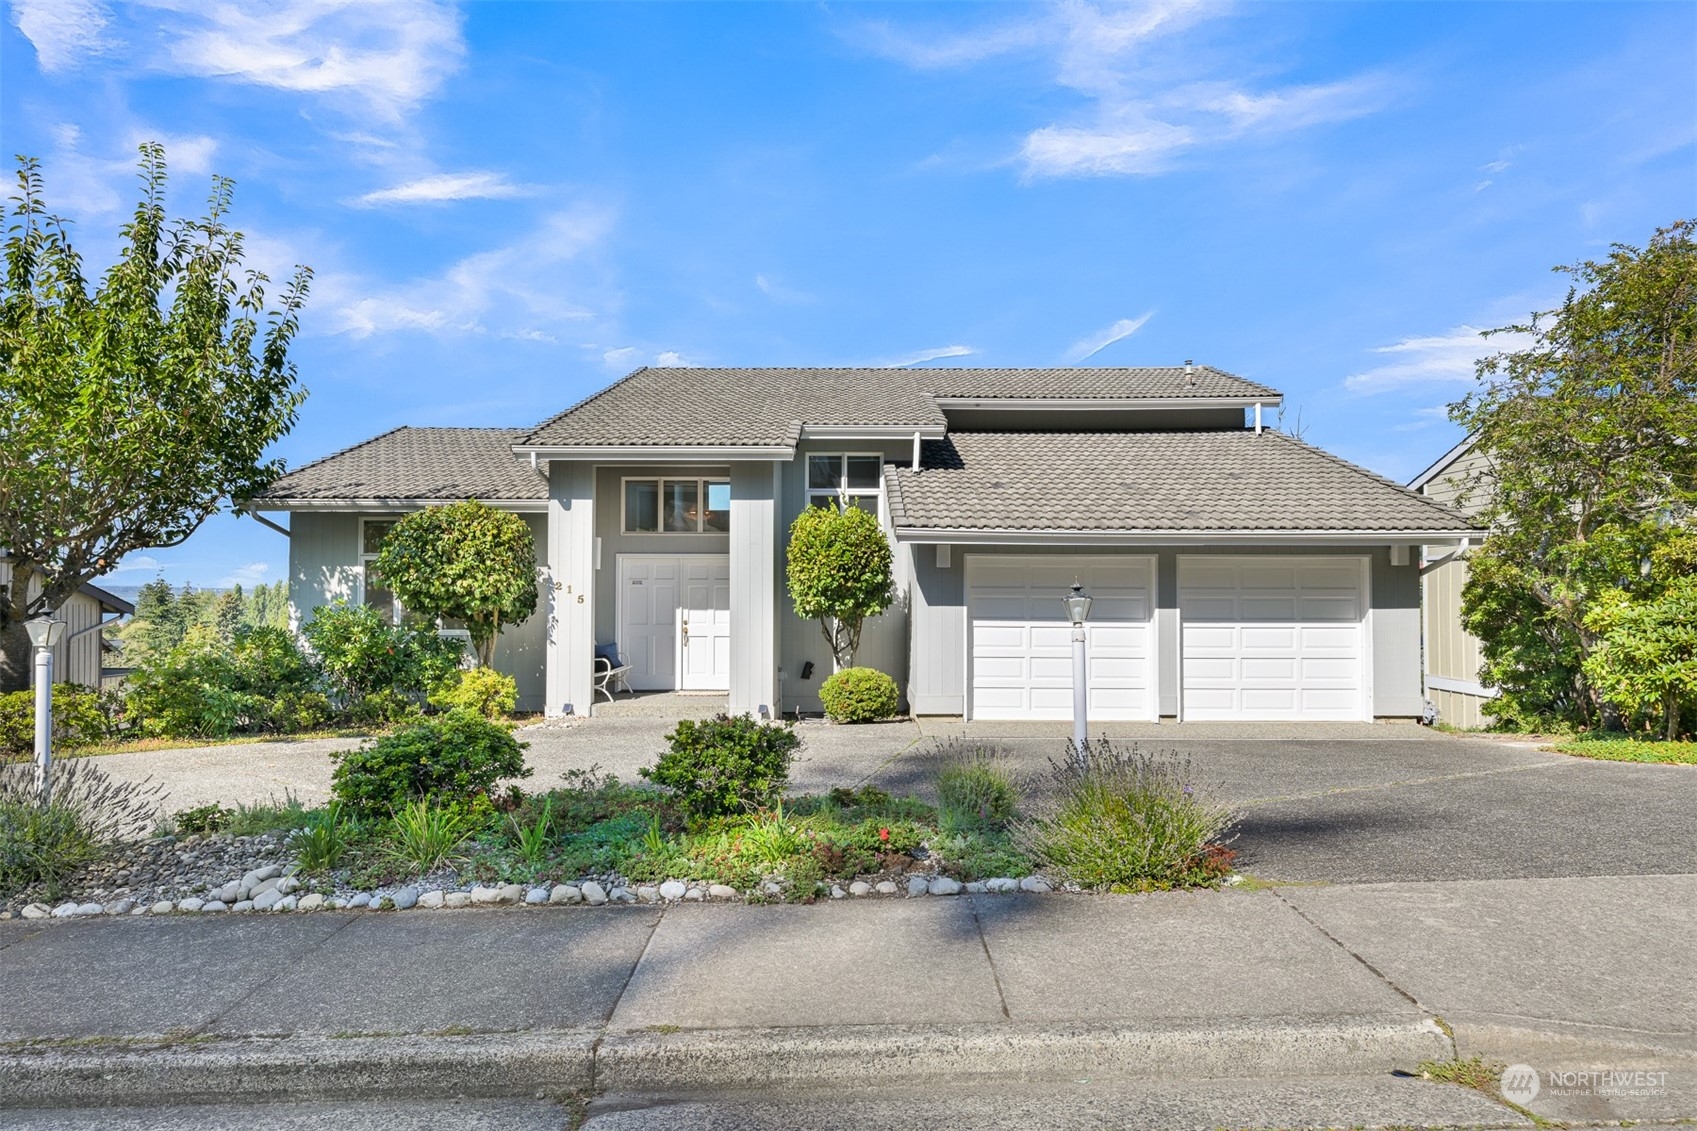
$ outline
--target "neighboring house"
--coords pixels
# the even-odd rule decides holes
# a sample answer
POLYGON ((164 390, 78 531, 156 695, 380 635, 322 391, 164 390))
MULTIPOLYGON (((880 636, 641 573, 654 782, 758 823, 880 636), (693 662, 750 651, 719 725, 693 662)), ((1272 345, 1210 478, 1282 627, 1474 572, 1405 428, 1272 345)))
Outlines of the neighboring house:
MULTIPOLYGON (((1427 697, 1437 710, 1438 721, 1469 730, 1490 725, 1489 702, 1499 694, 1496 689, 1483 687, 1478 680, 1482 663, 1481 642, 1461 626, 1461 594, 1468 577, 1467 561, 1452 546, 1424 547, 1421 570, 1425 686, 1427 697)), ((1485 457, 1473 449, 1472 437, 1465 439, 1411 481, 1408 488, 1472 517, 1483 509, 1484 500, 1468 489, 1486 468, 1485 457)))
POLYGON ((400 428, 286 475, 248 510, 292 512, 290 596, 297 620, 335 598, 394 606, 390 596, 365 586, 365 565, 387 523, 416 507, 471 497, 526 515, 536 533, 545 599, 535 618, 505 634, 495 664, 520 680, 521 707, 555 714, 592 712, 594 647, 617 643, 637 688, 725 693, 729 710, 767 715, 816 710, 831 656, 816 622, 797 619, 784 585, 787 527, 806 505, 860 506, 879 515, 895 545, 896 604, 866 626, 858 661, 894 674, 913 713, 999 718, 1070 718, 1070 634, 1059 599, 1076 578, 1096 598, 1088 630, 1093 719, 1417 719, 1422 712, 1418 546, 1462 543, 1479 533, 1461 514, 1259 424, 1262 412, 1281 403, 1279 392, 1205 366, 1135 369, 642 369, 530 430, 400 428))
MULTIPOLYGON (((91 584, 83 584, 53 615, 67 623, 64 639, 54 648, 54 683, 73 683, 95 688, 101 688, 106 645, 100 628, 108 615, 120 616, 132 614, 135 610, 131 603, 91 584)), ((9 562, 0 556, 0 589, 9 586, 12 580, 12 570, 9 562)), ((40 592, 39 577, 29 578, 28 596, 32 598, 40 592)), ((30 680, 33 687, 34 671, 32 662, 30 680)))

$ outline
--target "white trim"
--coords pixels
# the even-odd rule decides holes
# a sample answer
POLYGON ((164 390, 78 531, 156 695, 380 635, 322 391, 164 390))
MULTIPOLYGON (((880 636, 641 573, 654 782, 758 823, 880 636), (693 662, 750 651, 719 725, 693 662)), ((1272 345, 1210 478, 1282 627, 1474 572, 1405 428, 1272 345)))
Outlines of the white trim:
MULTIPOLYGON (((392 526, 398 520, 387 516, 361 516, 356 523, 356 534, 355 559, 357 567, 354 607, 366 607, 366 579, 368 563, 376 558, 378 554, 365 551, 365 529, 368 523, 381 522, 392 526)), ((391 606, 389 612, 389 623, 399 625, 404 612, 398 597, 391 591, 391 606)))
POLYGON ((587 460, 643 462, 701 462, 731 460, 789 460, 795 456, 794 444, 775 445, 653 445, 514 446, 515 453, 532 453, 543 460, 587 460))
MULTIPOLYGON (((463 497, 438 499, 394 498, 342 499, 264 499, 252 501, 243 510, 251 515, 258 509, 276 512, 309 511, 343 512, 352 511, 402 513, 466 501, 463 497)), ((546 513, 548 506, 548 499, 475 499, 489 506, 500 510, 546 513)))
POLYGON ((1408 489, 1419 492, 1429 483, 1447 470, 1474 446, 1476 435, 1468 435, 1432 464, 1419 474, 1407 484, 1408 489))
POLYGON ((1500 689, 1485 687, 1476 680, 1472 680, 1428 674, 1424 677, 1427 689, 1444 691, 1488 699, 1500 697, 1500 689))
POLYGON ((1007 411, 1070 411, 1116 409, 1230 408, 1249 409, 1258 403, 1275 406, 1282 405, 1282 393, 1273 396, 1213 397, 988 397, 936 396, 932 401, 942 408, 998 410, 1007 411))
POLYGON ((914 436, 922 436, 928 438, 943 438, 947 433, 946 425, 939 424, 914 425, 834 425, 802 426, 801 439, 809 441, 905 441, 914 436))
POLYGON ((1484 532, 1440 531, 1292 530, 1137 530, 1115 531, 1054 529, 1048 530, 914 527, 894 527, 897 541, 919 543, 948 543, 978 545, 1090 545, 1175 547, 1179 546, 1244 545, 1383 545, 1395 543, 1413 545, 1471 544, 1483 541, 1484 532))
POLYGON ((697 530, 664 530, 664 482, 696 482, 698 494, 697 508, 706 511, 706 487, 711 484, 722 484, 729 488, 729 476, 719 477, 698 474, 694 476, 654 474, 621 476, 619 480, 620 521, 619 529, 622 535, 630 537, 678 536, 682 537, 725 536, 729 534, 729 508, 726 509, 727 530, 711 530, 704 528, 705 514, 699 516, 697 530), (627 497, 626 484, 632 481, 657 483, 661 498, 657 502, 661 529, 653 531, 632 530, 628 526, 626 511, 627 497))

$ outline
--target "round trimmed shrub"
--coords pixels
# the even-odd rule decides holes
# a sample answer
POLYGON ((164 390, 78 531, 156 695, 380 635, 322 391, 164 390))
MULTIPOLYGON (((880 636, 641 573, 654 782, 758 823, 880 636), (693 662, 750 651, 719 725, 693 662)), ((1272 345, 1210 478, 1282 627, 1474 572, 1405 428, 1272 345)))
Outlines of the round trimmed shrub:
POLYGON ((892 677, 875 669, 864 667, 851 667, 840 670, 826 679, 820 687, 820 697, 827 715, 833 721, 845 723, 865 722, 889 718, 896 714, 900 692, 892 677))
POLYGON ((529 776, 532 771, 525 766, 522 752, 528 745, 515 739, 510 728, 462 709, 422 720, 357 749, 330 755, 338 763, 332 777, 334 796, 358 813, 386 815, 402 808, 410 801, 423 800, 434 803, 469 803, 492 792, 499 780, 529 776))
POLYGON ((467 709, 488 719, 497 719, 515 710, 517 700, 517 687, 515 678, 488 667, 479 667, 461 673, 432 692, 429 698, 431 704, 443 709, 467 709))

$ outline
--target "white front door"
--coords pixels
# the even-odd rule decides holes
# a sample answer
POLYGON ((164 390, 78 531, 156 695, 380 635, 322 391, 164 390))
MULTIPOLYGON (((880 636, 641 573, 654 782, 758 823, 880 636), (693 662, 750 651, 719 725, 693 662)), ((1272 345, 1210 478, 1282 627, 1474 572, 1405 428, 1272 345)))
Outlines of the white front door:
POLYGON ((1179 596, 1182 642, 1182 717, 1187 720, 1358 720, 1370 718, 1366 674, 1367 575, 1365 558, 1193 556, 1179 559, 1179 596))
POLYGON ((729 572, 727 555, 620 555, 618 561, 619 591, 618 597, 619 649, 631 668, 629 684, 635 690, 729 690, 729 572))
POLYGON ((1155 718, 1154 558, 1143 556, 1019 556, 982 554, 967 559, 971 678, 971 714, 974 719, 1070 719, 1072 715, 1072 630, 1061 601, 1076 579, 1093 599, 1086 637, 1089 716, 1101 720, 1151 720, 1155 718))

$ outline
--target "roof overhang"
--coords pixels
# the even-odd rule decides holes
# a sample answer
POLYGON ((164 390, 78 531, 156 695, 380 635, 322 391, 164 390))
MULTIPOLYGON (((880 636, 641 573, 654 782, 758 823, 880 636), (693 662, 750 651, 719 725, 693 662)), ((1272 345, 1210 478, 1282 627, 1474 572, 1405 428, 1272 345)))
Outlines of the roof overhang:
MULTIPOLYGON (((439 498, 291 499, 262 498, 250 500, 238 509, 243 512, 273 511, 278 512, 310 511, 325 512, 408 511, 465 501, 463 497, 439 498)), ((548 500, 532 498, 516 500, 500 499, 480 499, 476 500, 496 509, 521 512, 546 512, 548 500)))
POLYGON ((895 527, 897 541, 919 544, 987 545, 1112 545, 1135 546, 1231 545, 1346 545, 1351 546, 1481 544, 1485 531, 1443 531, 1257 530, 1039 530, 915 527, 895 527))
POLYGON ((1110 397, 1078 398, 1046 397, 1039 398, 935 396, 934 401, 941 408, 1013 411, 1077 411, 1111 409, 1167 409, 1184 408, 1221 409, 1230 408, 1249 409, 1257 405, 1277 407, 1282 404, 1282 394, 1273 393, 1265 396, 1204 397, 1110 397))
POLYGON ((1446 471, 1473 447, 1476 437, 1470 434, 1413 479, 1406 485, 1409 489, 1418 492, 1422 491, 1424 487, 1446 471))
POLYGON ((925 439, 941 439, 947 436, 947 425, 931 423, 927 424, 893 425, 804 425, 801 431, 801 439, 821 441, 878 441, 909 442, 916 434, 925 439))
MULTIPOLYGON (((668 462, 720 462, 744 460, 762 461, 794 459, 794 443, 766 445, 516 445, 512 448, 517 455, 530 457, 535 461, 560 460, 619 461, 641 463, 668 462)), ((904 434, 910 438, 912 433, 910 428, 904 434)))
POLYGON ((78 588, 78 592, 95 600, 100 606, 102 611, 123 615, 133 614, 135 610, 132 603, 90 583, 83 583, 78 588))

